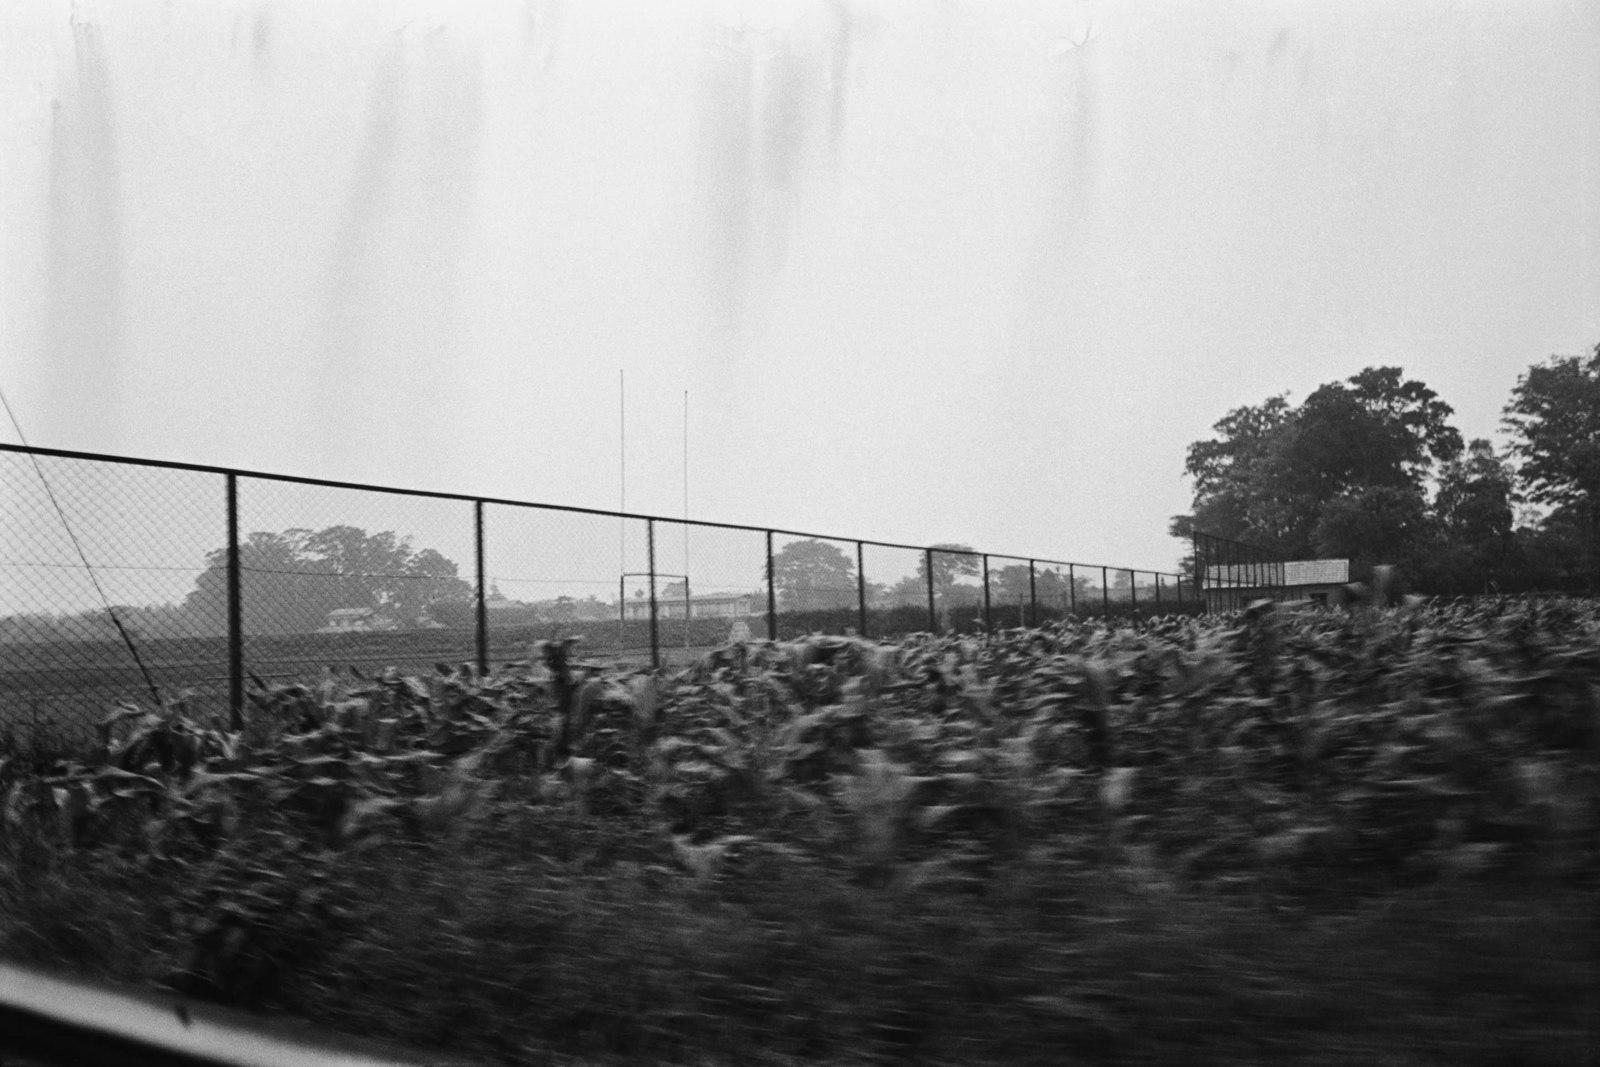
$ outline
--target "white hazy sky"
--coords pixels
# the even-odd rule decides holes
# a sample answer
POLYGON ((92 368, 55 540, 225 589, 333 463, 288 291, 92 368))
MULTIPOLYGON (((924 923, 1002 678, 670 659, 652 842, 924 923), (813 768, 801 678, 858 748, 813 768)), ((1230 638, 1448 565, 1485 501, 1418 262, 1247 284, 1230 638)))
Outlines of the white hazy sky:
POLYGON ((1165 528, 1189 503, 1184 450, 1230 408, 1396 363, 1451 403, 1464 436, 1492 436, 1514 380, 1530 363, 1600 342, 1600 4, 1581 2, 961 2, 957 0, 382 2, 307 0, 8 1, 0 6, 0 381, 32 444, 602 508, 619 505, 619 371, 626 372, 627 509, 683 514, 683 392, 687 389, 690 516, 905 542, 963 541, 993 551, 1172 570, 1180 550, 1165 528))

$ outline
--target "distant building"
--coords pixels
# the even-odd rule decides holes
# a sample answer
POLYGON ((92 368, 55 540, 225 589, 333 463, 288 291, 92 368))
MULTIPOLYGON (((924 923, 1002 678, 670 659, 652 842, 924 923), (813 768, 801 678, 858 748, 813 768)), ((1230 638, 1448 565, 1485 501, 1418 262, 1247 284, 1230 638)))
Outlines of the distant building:
POLYGON ((390 617, 382 615, 373 608, 344 608, 331 610, 328 614, 326 624, 315 632, 320 633, 371 632, 394 630, 398 628, 398 624, 390 617))
MULTIPOLYGON (((753 614, 753 595, 749 593, 735 594, 692 594, 686 602, 681 593, 675 597, 666 597, 657 593, 657 618, 669 619, 698 618, 738 618, 753 614)), ((634 598, 624 602, 624 619, 633 620, 649 619, 650 614, 650 602, 648 598, 634 598)))
POLYGON ((1245 605, 1257 599, 1270 599, 1288 603, 1327 604, 1333 593, 1350 581, 1348 558, 1298 561, 1209 565, 1204 570, 1204 592, 1207 608, 1211 610, 1224 610, 1245 605))

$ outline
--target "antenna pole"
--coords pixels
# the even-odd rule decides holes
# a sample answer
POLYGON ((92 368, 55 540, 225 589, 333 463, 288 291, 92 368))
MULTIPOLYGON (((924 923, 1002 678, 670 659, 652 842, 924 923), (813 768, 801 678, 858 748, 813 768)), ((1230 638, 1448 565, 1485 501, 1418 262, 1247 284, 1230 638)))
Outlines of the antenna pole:
POLYGON ((685 627, 684 632, 685 646, 688 647, 690 631, 688 621, 692 605, 690 599, 689 530, 688 462, 688 392, 685 388, 683 395, 683 464, 684 526, 683 539, 684 543, 685 603, 685 627))
MULTIPOLYGON (((619 512, 626 513, 625 442, 625 371, 619 368, 619 512)), ((626 517, 619 517, 619 572, 626 570, 626 517)))

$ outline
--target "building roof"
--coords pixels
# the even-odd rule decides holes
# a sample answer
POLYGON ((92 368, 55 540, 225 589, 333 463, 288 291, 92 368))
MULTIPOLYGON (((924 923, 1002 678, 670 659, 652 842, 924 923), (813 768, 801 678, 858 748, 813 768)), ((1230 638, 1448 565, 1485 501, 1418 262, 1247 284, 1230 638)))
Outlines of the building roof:
POLYGON ((375 613, 375 609, 368 607, 364 608, 343 608, 331 610, 328 614, 328 619, 339 618, 355 618, 364 617, 375 613))

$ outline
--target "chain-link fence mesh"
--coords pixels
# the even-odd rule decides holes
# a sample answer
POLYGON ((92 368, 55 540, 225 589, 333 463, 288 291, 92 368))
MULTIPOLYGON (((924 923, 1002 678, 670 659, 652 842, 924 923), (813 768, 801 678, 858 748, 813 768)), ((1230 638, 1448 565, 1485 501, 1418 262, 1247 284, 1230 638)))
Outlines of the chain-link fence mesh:
POLYGON ((778 533, 773 540, 773 578, 778 639, 784 640, 810 633, 848 634, 861 632, 860 602, 861 590, 857 576, 857 544, 851 541, 798 537, 778 533))
MULTIPOLYGON (((435 664, 472 661, 475 649, 474 518, 472 505, 459 501, 250 478, 239 479, 239 560, 244 663, 249 672, 266 683, 303 682, 320 678, 326 670, 374 675, 391 666, 411 671, 431 671, 435 664)), ((225 578, 219 571, 207 595, 221 609, 226 605, 225 578)))
POLYGON ((1036 562, 1033 566, 1033 579, 1034 605, 1030 623, 1036 625, 1059 620, 1072 613, 1073 600, 1067 566, 1044 562, 1036 562))
POLYGON ((862 563, 867 589, 867 635, 876 640, 929 630, 931 626, 922 550, 878 545, 869 543, 862 546, 862 563))
POLYGON ((663 663, 674 665, 731 642, 767 638, 766 532, 659 521, 655 525, 657 549, 656 564, 659 571, 674 572, 679 576, 658 584, 659 648, 663 663))
MULTIPOLYGON (((420 671, 482 659, 491 668, 531 658, 539 641, 579 637, 581 657, 632 666, 675 666, 726 643, 823 632, 889 639, 916 632, 1021 626, 1110 608, 1160 610, 1171 599, 1176 576, 932 549, 391 490, 0 446, 0 738, 42 732, 81 742, 117 702, 183 699, 222 714, 246 683, 316 682, 331 672, 420 671), (230 498, 238 545, 230 543, 230 498)), ((1230 587, 1244 578, 1220 546, 1199 563, 1230 587)))
POLYGON ((582 657, 648 664, 650 655, 648 524, 645 520, 535 507, 489 504, 484 505, 487 644, 491 665, 529 658, 534 641, 579 638, 582 657))
POLYGON ((927 583, 930 566, 932 577, 931 585, 935 617, 935 628, 942 631, 969 632, 978 625, 981 615, 982 594, 981 579, 981 556, 964 552, 929 550, 919 564, 918 577, 927 583))
POLYGON ((227 686, 226 617, 196 595, 207 571, 206 552, 226 542, 224 478, 208 473, 0 451, 0 683, 0 732, 33 733, 52 730, 79 740, 93 736, 95 724, 121 699, 175 698, 190 690, 197 700, 225 696, 227 686))
POLYGON ((989 556, 987 560, 988 576, 988 605, 990 625, 999 629, 1021 628, 1030 625, 1032 605, 1036 581, 1031 580, 1030 560, 1001 556, 989 556))

